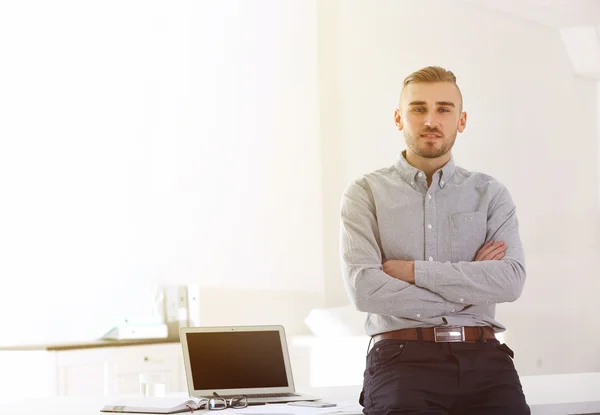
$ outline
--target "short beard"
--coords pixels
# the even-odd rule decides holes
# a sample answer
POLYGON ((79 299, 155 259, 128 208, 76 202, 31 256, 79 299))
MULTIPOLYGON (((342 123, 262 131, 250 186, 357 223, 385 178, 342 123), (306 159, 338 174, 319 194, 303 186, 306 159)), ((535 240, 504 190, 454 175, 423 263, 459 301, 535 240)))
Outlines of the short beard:
POLYGON ((438 158, 448 153, 452 148, 454 144, 457 134, 456 134, 448 140, 444 139, 442 146, 439 148, 434 148, 430 149, 424 148, 419 147, 417 143, 418 140, 412 137, 407 137, 406 142, 407 145, 413 153, 423 158, 432 159, 438 158))

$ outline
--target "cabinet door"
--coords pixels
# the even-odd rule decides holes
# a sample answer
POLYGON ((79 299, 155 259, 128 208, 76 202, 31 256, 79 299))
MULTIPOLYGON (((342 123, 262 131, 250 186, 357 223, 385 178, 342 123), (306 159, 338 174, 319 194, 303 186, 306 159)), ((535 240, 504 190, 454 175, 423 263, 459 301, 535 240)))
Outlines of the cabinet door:
POLYGON ((15 398, 50 397, 56 395, 55 355, 51 352, 43 350, 19 351, 8 350, 6 351, 0 351, 0 396, 15 398))
POLYGON ((165 383, 166 393, 180 392, 185 390, 185 383, 181 381, 183 374, 181 369, 182 355, 180 343, 169 344, 150 345, 122 348, 116 351, 114 357, 115 370, 114 375, 114 383, 115 389, 118 394, 135 394, 140 392, 139 374, 144 373, 162 373, 164 377, 165 383))
POLYGON ((111 394, 110 384, 107 382, 110 378, 111 368, 109 362, 90 362, 63 366, 58 369, 59 389, 58 394, 66 396, 107 396, 111 394))
POLYGON ((56 352, 56 375, 58 386, 57 391, 58 395, 65 396, 107 396, 113 394, 112 387, 110 381, 114 376, 114 364, 111 360, 111 348, 97 348, 95 349, 89 349, 62 351, 56 352))

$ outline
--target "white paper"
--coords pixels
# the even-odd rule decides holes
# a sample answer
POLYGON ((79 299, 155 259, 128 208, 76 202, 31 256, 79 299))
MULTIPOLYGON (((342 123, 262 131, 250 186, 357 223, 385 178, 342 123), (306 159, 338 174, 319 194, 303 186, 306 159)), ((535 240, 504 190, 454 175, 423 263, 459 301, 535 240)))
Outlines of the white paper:
POLYGON ((335 415, 362 415, 362 407, 358 405, 339 405, 334 407, 320 408, 293 406, 285 404, 269 404, 265 405, 250 406, 244 409, 236 410, 236 415, 324 415, 328 414, 335 415))

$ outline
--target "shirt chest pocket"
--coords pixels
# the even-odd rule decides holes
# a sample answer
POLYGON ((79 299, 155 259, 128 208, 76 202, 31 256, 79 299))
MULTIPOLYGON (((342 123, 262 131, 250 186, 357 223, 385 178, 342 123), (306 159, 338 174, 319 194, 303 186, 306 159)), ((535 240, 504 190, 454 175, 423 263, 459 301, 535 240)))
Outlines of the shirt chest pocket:
POLYGON ((473 261, 478 251, 485 242, 487 230, 487 216, 485 212, 472 212, 468 213, 460 213, 449 216, 450 224, 452 262, 469 261, 473 261))

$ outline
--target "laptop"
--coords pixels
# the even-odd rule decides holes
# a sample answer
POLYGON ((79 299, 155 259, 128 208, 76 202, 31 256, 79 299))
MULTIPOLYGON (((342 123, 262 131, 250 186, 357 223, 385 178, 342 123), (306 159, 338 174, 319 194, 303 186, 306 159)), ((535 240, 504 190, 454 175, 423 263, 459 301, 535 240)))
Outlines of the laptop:
POLYGON ((180 329, 180 339, 183 350, 183 357, 189 395, 198 399, 206 399, 215 397, 215 393, 222 398, 241 395, 247 396, 249 404, 276 403, 317 400, 318 398, 296 392, 294 385, 285 333, 283 326, 222 326, 220 327, 184 327, 180 329))

